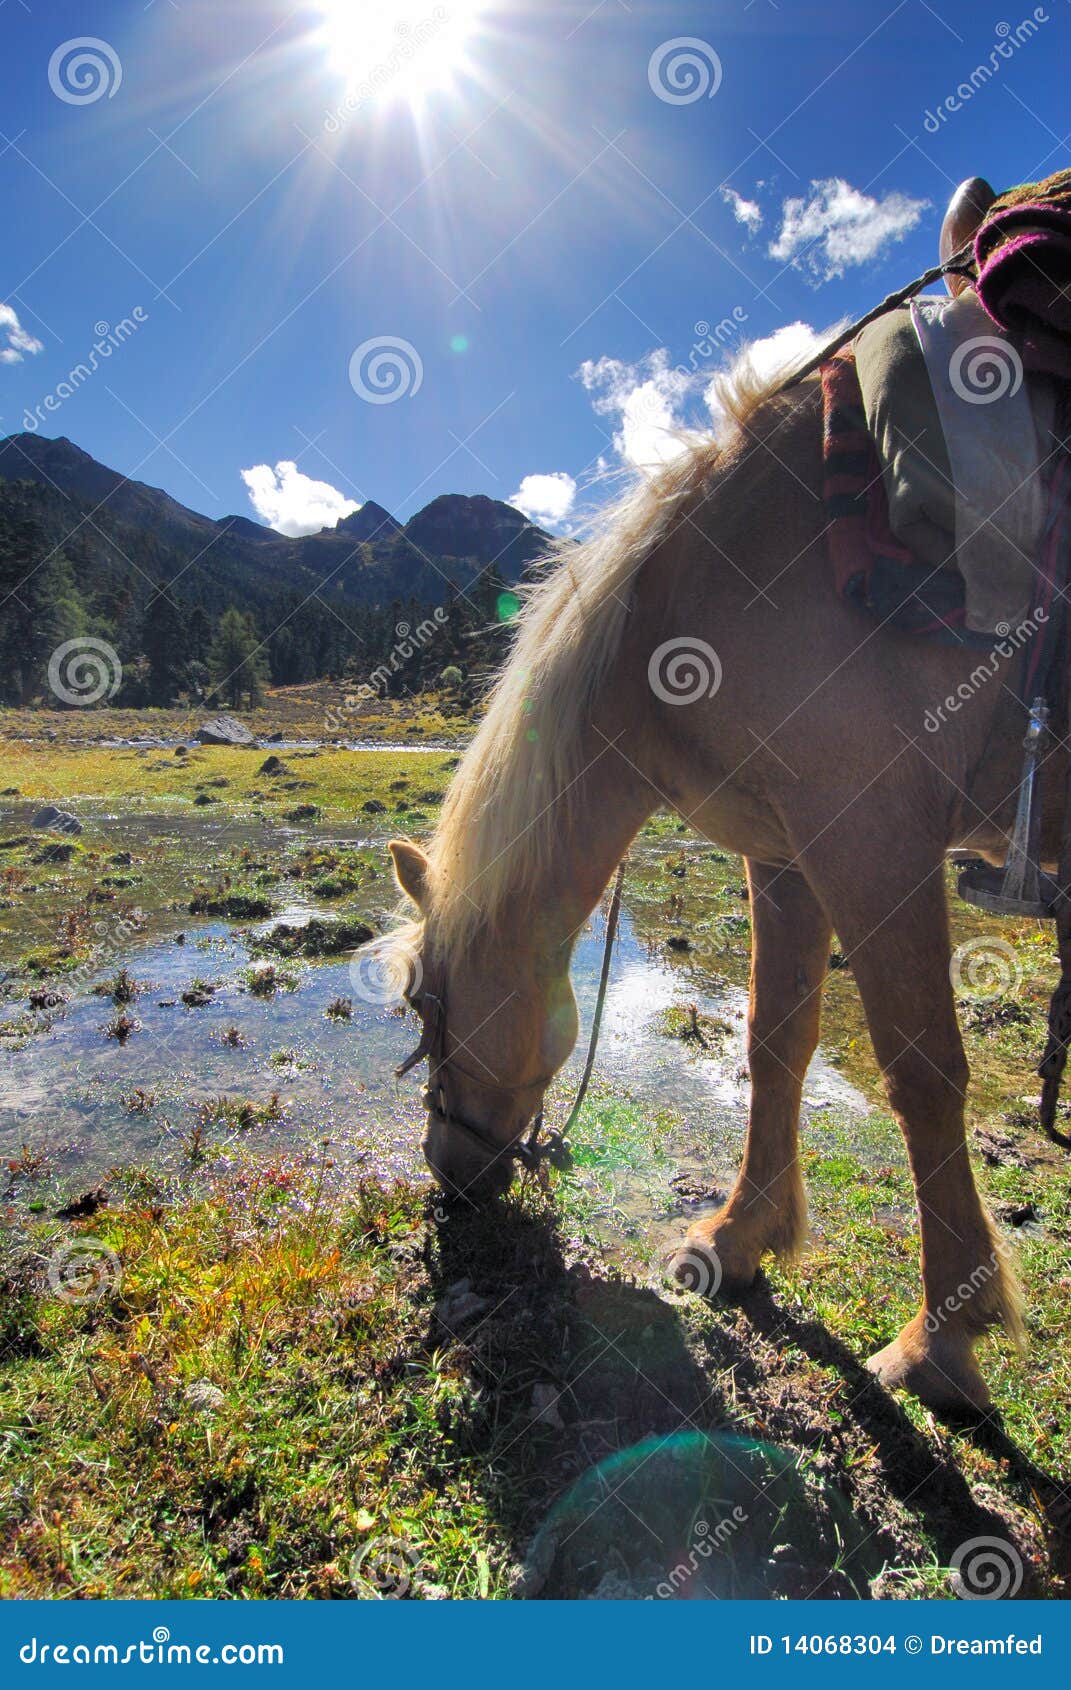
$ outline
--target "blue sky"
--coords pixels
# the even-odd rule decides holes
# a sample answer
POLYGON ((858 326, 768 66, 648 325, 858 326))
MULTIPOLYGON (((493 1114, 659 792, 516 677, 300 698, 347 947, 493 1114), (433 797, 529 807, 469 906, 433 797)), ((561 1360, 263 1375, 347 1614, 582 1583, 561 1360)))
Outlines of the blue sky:
POLYGON ((0 178, 5 234, 0 273, 0 431, 66 435, 104 462, 216 517, 237 510, 299 532, 373 497, 403 519, 441 492, 519 493, 539 521, 566 527, 607 494, 606 470, 664 457, 680 424, 710 425, 706 394, 714 370, 749 339, 767 360, 847 313, 856 314, 933 262, 944 204, 960 178, 983 173, 999 188, 1071 163, 1066 88, 1071 29, 1067 0, 1001 9, 975 0, 731 1, 689 5, 618 0, 420 0, 383 5, 291 4, 286 0, 5 0, 0 9, 0 178), (72 385, 105 330, 125 323, 117 345, 72 385))

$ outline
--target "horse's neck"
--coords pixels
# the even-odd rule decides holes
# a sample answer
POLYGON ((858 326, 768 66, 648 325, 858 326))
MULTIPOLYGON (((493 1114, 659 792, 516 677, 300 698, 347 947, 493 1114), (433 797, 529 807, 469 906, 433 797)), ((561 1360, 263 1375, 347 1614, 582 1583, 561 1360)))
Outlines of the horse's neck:
POLYGON ((553 845, 538 880, 526 897, 512 900, 516 921, 548 955, 560 954, 562 945, 569 949, 600 897, 639 828, 660 804, 659 796, 609 738, 592 729, 582 773, 561 800, 561 825, 554 830, 553 845))

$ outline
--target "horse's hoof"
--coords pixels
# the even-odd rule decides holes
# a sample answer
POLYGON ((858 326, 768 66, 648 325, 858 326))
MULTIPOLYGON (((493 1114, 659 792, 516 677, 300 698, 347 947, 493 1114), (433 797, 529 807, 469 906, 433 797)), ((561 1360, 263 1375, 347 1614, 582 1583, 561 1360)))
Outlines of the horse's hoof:
POLYGON ((726 1288, 722 1265, 716 1252, 709 1247, 691 1243, 686 1239, 683 1247, 674 1255, 669 1265, 669 1273, 676 1282, 684 1288, 704 1297, 713 1297, 726 1288))
POLYGON ((968 1343, 931 1338, 923 1345, 916 1343, 909 1327, 907 1341, 903 1334, 867 1361, 867 1369, 889 1390, 906 1389, 928 1407, 942 1412, 973 1417, 985 1415, 991 1407, 991 1397, 968 1343))
POLYGON ((755 1281, 762 1253, 746 1227, 720 1213, 696 1223, 689 1229, 681 1247, 672 1260, 670 1270, 679 1283, 705 1296, 719 1294, 733 1295, 746 1291, 755 1281))

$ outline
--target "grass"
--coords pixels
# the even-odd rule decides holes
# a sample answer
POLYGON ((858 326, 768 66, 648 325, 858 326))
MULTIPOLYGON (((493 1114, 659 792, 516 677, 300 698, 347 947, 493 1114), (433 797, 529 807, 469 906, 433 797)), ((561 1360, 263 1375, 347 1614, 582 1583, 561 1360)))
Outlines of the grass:
MULTIPOLYGON (((954 944, 961 952, 960 1004, 973 1076, 967 1114, 979 1185, 1015 1250, 1026 1293, 1030 1349, 1025 1359, 993 1336, 982 1357, 1005 1428, 999 1436, 948 1431, 908 1397, 891 1404, 857 1368, 918 1306, 918 1241, 904 1147, 886 1111, 850 968, 832 967, 825 996, 824 1052, 876 1106, 862 1130, 812 1107, 802 1152, 812 1211, 812 1246, 796 1267, 772 1267, 750 1302, 709 1307, 655 1286, 666 1241, 686 1228, 689 1208, 672 1187, 671 1121, 596 1083, 576 1132, 574 1169, 515 1195, 485 1223, 429 1225, 423 1188, 365 1180, 341 1197, 325 1173, 253 1156, 269 1104, 226 1095, 204 1106, 184 1141, 188 1190, 163 1189, 152 1172, 115 1177, 112 1206, 61 1231, 30 1201, 28 1238, 10 1235, 0 1343, 0 1592, 9 1595, 351 1595, 355 1555, 375 1590, 392 1563, 371 1546, 401 1540, 409 1595, 507 1596, 531 1535, 569 1479, 599 1459, 603 1426, 618 1449, 670 1421, 670 1405, 694 1403, 699 1423, 760 1437, 794 1451, 805 1476, 825 1473, 848 1497, 880 1553, 863 1570, 889 1593, 946 1595, 948 1556, 969 1535, 1007 1535, 1036 1569, 1035 1594, 1066 1591, 1068 1514, 1058 1489, 1071 1473, 1066 1342, 1071 1206, 1067 1166, 1036 1134, 1029 1107, 1054 971, 1052 931, 953 905, 954 944), (44 1269, 60 1240, 85 1236, 116 1252, 123 1278, 97 1301, 74 1306, 55 1296, 44 1269), (434 1311, 469 1274, 490 1311, 470 1329, 444 1327, 434 1311), (533 1423, 533 1389, 561 1390, 565 1430, 533 1423), (657 1227, 636 1220, 628 1193, 638 1185, 656 1195, 657 1227), (993 979, 974 968, 979 940, 997 962, 993 979)), ((263 776, 264 751, 199 750, 185 757, 44 740, 11 741, 23 801, 68 803, 85 825, 66 860, 39 860, 50 836, 27 832, 21 812, 0 835, 0 964, 10 968, 2 1044, 16 1050, 37 1037, 65 995, 97 986, 126 1021, 138 987, 122 960, 138 909, 151 934, 174 937, 192 907, 238 922, 320 900, 326 914, 289 918, 275 957, 246 972, 250 992, 291 991, 342 934, 381 923, 394 898, 381 847, 391 831, 426 831, 454 760, 442 753, 280 753, 284 772, 263 776), (256 832, 302 802, 318 807, 315 836, 266 846, 256 832), (193 826, 197 795, 218 797, 193 826), (137 835, 113 817, 153 820, 137 835)), ((741 864, 657 816, 632 854, 628 899, 638 934, 678 972, 681 1002, 663 1021, 683 1060, 723 1061, 724 1026, 690 1005, 712 983, 747 984, 749 925, 741 864)), ((36 1150, 29 1144, 11 1160, 10 1177, 33 1183, 36 1150)), ((294 1066, 290 1047, 269 1053, 268 1067, 294 1066)), ((346 1020, 354 1005, 338 997, 325 1015, 346 1020)), ((696 1159, 710 1155, 697 1121, 696 1159)))
POLYGON ((480 1511, 463 1474, 436 1496, 425 1474, 450 1458, 451 1416, 467 1395, 464 1383, 427 1341, 427 1295, 419 1269, 396 1249, 420 1220, 420 1201, 411 1190, 362 1185, 340 1227, 310 1187, 277 1168, 261 1170, 162 1218, 133 1209, 94 1223, 94 1237, 121 1262, 121 1280, 98 1301, 77 1306, 25 1294, 7 1304, 9 1359, 5 1370, 0 1525, 0 1590, 7 1596, 62 1593, 89 1596, 348 1596, 355 1593, 348 1566, 356 1551, 379 1536, 402 1537, 424 1555, 453 1594, 478 1594, 481 1575, 473 1542, 480 1511))

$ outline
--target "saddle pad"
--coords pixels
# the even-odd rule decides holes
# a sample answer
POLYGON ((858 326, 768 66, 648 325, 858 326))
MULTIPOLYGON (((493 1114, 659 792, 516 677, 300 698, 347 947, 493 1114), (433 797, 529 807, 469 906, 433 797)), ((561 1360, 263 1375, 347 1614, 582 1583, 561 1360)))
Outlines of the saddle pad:
MULTIPOLYGON (((896 631, 990 652, 1009 629, 981 633, 966 627, 964 580, 958 571, 919 562, 892 534, 878 453, 867 427, 853 355, 847 348, 822 366, 823 424, 823 490, 827 539, 836 592, 849 604, 896 631)), ((1044 612, 1039 634, 1026 640, 1018 690, 1026 700, 1043 688, 1049 667, 1060 646, 1062 589, 1067 578, 1071 532, 1071 454, 1058 457, 1048 484, 1048 504, 1038 549, 1035 606, 1044 612)))
POLYGON ((1053 384, 1037 376, 1025 381, 1021 358, 1009 338, 997 328, 974 292, 969 289, 956 298, 922 295, 911 302, 911 316, 925 363, 946 447, 954 493, 956 564, 966 583, 966 624, 972 631, 991 631, 1001 622, 1019 622, 1034 605, 1033 564, 1045 519, 1047 499, 1041 472, 1043 460, 1048 457, 1055 404, 1053 384))

